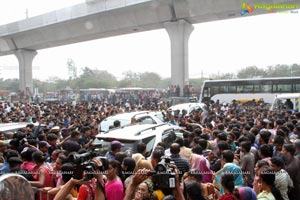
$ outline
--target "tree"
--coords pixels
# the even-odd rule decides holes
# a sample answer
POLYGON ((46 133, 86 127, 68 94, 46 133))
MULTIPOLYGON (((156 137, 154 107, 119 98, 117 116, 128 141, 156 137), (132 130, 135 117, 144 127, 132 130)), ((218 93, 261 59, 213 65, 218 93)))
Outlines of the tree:
POLYGON ((290 66, 290 75, 293 76, 300 76, 300 65, 296 64, 294 64, 290 66))
POLYGON ((211 75, 212 80, 213 79, 219 80, 224 79, 235 79, 236 77, 236 75, 232 73, 224 73, 226 74, 222 74, 214 75, 215 74, 211 75))
POLYGON ((238 78, 251 78, 260 77, 264 77, 266 76, 266 72, 262 69, 257 68, 259 67, 253 66, 249 66, 245 68, 244 68, 239 71, 238 70, 237 77, 238 78))
POLYGON ((160 82, 161 81, 161 77, 156 73, 152 72, 147 72, 139 74, 139 76, 140 84, 138 84, 142 87, 145 87, 156 88, 160 82))
POLYGON ((114 87, 117 83, 116 77, 106 71, 100 70, 97 69, 93 70, 87 67, 86 66, 83 70, 82 68, 83 73, 80 75, 79 79, 75 80, 77 84, 78 83, 75 88, 110 88, 114 87))
POLYGON ((120 87, 137 87, 139 85, 140 77, 140 73, 138 73, 130 71, 125 71, 127 72, 123 72, 123 74, 124 78, 120 81, 119 86, 120 87))
POLYGON ((19 89, 19 79, 9 79, 3 80, 3 78, 1 82, 0 86, 1 85, 0 89, 13 91, 17 92, 19 89))

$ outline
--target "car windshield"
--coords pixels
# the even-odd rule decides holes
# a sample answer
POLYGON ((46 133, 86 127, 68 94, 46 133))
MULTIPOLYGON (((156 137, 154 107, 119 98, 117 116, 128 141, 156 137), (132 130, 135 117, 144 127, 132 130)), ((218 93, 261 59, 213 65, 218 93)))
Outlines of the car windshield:
POLYGON ((108 119, 104 119, 100 124, 100 131, 105 132, 109 130, 112 125, 113 127, 113 124, 115 120, 119 120, 121 122, 121 126, 124 126, 130 123, 130 120, 128 119, 120 119, 110 118, 106 118, 108 119))
POLYGON ((121 149, 122 152, 127 152, 130 156, 135 153, 137 153, 137 144, 141 142, 145 143, 146 145, 146 157, 150 156, 154 147, 156 136, 150 136, 146 138, 144 138, 141 140, 126 140, 111 138, 97 138, 94 143, 95 147, 96 146, 98 154, 103 156, 107 153, 106 152, 110 151, 110 142, 114 140, 116 140, 120 141, 124 145, 121 149))

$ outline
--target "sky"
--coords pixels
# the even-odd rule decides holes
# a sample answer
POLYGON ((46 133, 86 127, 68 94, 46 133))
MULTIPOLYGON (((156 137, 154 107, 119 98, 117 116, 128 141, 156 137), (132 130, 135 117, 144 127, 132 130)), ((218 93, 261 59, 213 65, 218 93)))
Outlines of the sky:
MULTIPOLYGON (((250 17, 242 17, 234 19, 210 22, 206 23, 194 24, 194 30, 191 35, 189 41, 189 78, 209 77, 213 74, 235 73, 245 67, 254 65, 261 68, 278 64, 292 64, 296 63, 300 64, 300 56, 299 52, 300 42, 299 38, 300 32, 300 11, 296 14, 287 14, 279 13, 262 15, 250 17)), ((130 70, 136 72, 154 72, 159 74, 163 78, 171 77, 171 61, 170 40, 165 29, 151 31, 107 38, 52 48, 39 50, 37 55, 33 61, 33 79, 47 80, 52 77, 57 77, 63 79, 68 79, 67 62, 68 59, 72 59, 79 70, 84 67, 88 67, 92 69, 105 70, 120 79, 124 76, 123 72, 130 70)), ((0 25, 26 18, 26 9, 28 9, 27 15, 30 17, 65 7, 84 2, 84 0, 14 0, 4 1, 2 0, 0 10, 0 25)), ((18 78, 18 62, 14 55, 0 57, 0 78, 18 78)))

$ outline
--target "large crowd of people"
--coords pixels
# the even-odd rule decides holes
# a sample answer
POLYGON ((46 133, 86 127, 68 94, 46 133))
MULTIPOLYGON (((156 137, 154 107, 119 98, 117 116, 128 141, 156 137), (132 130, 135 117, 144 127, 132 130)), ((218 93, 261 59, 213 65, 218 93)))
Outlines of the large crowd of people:
MULTIPOLYGON (((204 120, 201 112, 193 112, 188 116, 184 113, 168 110, 169 105, 164 102, 148 102, 144 104, 114 105, 104 101, 96 101, 89 103, 72 103, 60 104, 0 103, 0 123, 21 122, 28 122, 27 127, 16 132, 0 133, 0 174, 17 173, 23 175, 29 182, 33 188, 38 188, 40 192, 36 192, 36 200, 65 200, 95 200, 106 199, 111 200, 182 199, 197 200, 206 199, 213 200, 217 199, 226 200, 279 200, 284 199, 297 200, 300 196, 300 113, 295 113, 291 111, 270 111, 260 104, 254 102, 250 105, 243 105, 235 102, 226 104, 212 103, 208 104, 209 113, 204 120), (136 110, 155 110, 163 112, 168 121, 182 127, 183 137, 176 137, 169 150, 162 141, 153 149, 150 157, 146 158, 146 144, 140 143, 137 148, 137 152, 130 155, 122 151, 123 144, 118 141, 111 141, 111 148, 104 157, 98 157, 95 153, 93 143, 101 121, 107 117, 118 113, 135 111, 136 110), (88 163, 86 166, 80 158, 88 158, 88 163)), ((5 193, 0 192, 0 197, 5 199, 5 193)))

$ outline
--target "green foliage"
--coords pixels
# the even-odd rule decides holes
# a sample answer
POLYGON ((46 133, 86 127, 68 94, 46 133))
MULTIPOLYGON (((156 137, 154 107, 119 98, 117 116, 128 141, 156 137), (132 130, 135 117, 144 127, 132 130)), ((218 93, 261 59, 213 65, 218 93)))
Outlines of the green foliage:
POLYGON ((212 75, 212 77, 210 78, 215 79, 235 79, 236 77, 236 75, 232 73, 226 73, 224 74, 212 75))
POLYGON ((1 79, 0 81, 1 85, 0 83, 0 89, 3 90, 8 90, 16 92, 19 90, 19 80, 17 79, 7 79, 5 80, 1 79))
POLYGON ((157 82, 158 84, 161 80, 161 77, 157 74, 153 72, 144 72, 146 73, 141 73, 140 76, 140 87, 150 88, 154 88, 157 87, 157 82))
POLYGON ((266 76, 265 71, 265 70, 257 68, 259 67, 253 66, 249 66, 245 68, 240 70, 237 75, 237 78, 249 78, 260 77, 262 78, 266 76))
MULTIPOLYGON (((159 88, 166 89, 170 84, 170 78, 162 79, 157 73, 151 72, 138 73, 131 71, 127 71, 122 74, 124 78, 118 81, 114 75, 107 72, 107 71, 95 69, 90 69, 88 66, 81 69, 82 73, 77 77, 77 67, 72 59, 69 59, 67 63, 70 77, 68 80, 59 79, 58 77, 50 77, 47 81, 33 80, 33 87, 38 88, 40 93, 55 91, 58 91, 67 87, 77 90, 87 88, 107 88, 130 87, 159 88)), ((269 66, 263 69, 255 66, 249 66, 240 70, 236 73, 214 74, 210 75, 210 79, 232 79, 239 78, 270 77, 281 77, 300 76, 300 64, 294 64, 292 65, 281 65, 269 66)), ((19 79, 0 79, 0 89, 9 90, 13 92, 17 92, 19 87, 19 79)), ((193 86, 195 90, 200 91, 201 86, 204 79, 198 78, 200 79, 190 79, 188 83, 193 86)))
POLYGON ((130 71, 127 71, 123 73, 124 78, 120 81, 119 82, 118 86, 121 87, 135 87, 154 88, 158 88, 158 86, 161 80, 162 80, 160 76, 157 74, 153 72, 150 72, 138 73, 130 71))
POLYGON ((77 85, 74 85, 74 87, 82 89, 87 88, 112 88, 116 86, 117 82, 116 77, 106 71, 97 69, 93 70, 87 67, 86 66, 83 70, 83 74, 80 75, 79 79, 76 80, 77 85))

